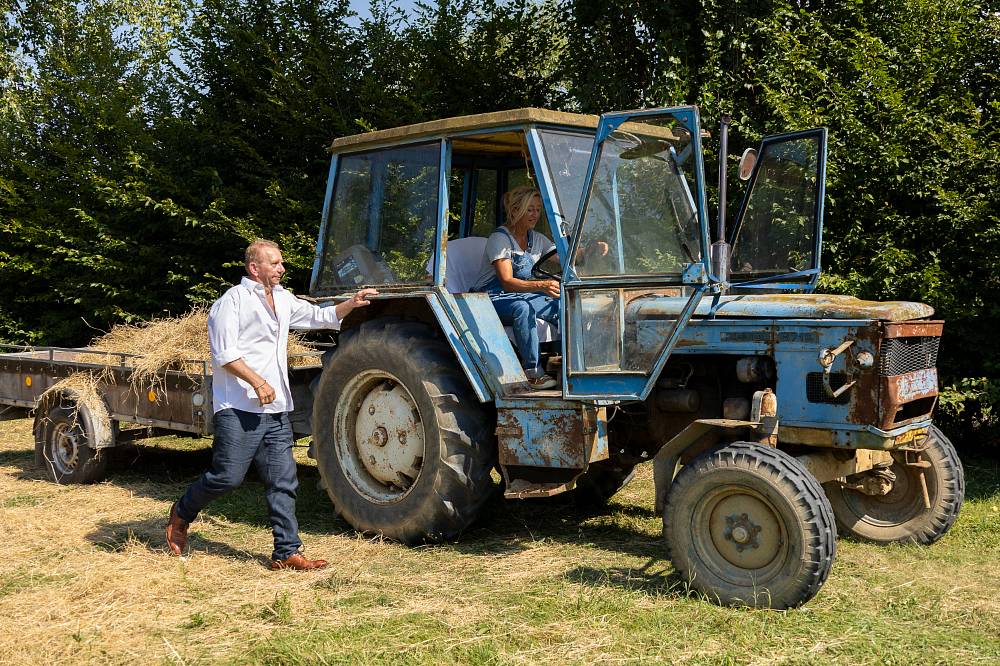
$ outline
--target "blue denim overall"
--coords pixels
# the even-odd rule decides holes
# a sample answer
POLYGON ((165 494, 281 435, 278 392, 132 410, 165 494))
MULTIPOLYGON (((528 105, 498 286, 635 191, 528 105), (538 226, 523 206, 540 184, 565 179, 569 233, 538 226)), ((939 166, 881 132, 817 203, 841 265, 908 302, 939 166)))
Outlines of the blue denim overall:
MULTIPOLYGON (((488 294, 502 323, 512 327, 515 341, 526 376, 532 378, 542 376, 544 372, 539 365, 539 343, 536 319, 541 319, 558 326, 559 318, 559 301, 541 293, 521 293, 505 292, 495 274, 486 285, 478 290, 488 294)), ((510 241, 512 251, 511 258, 513 278, 529 281, 534 279, 531 273, 533 264, 532 257, 526 252, 519 252, 520 248, 509 232, 501 226, 498 230, 504 232, 510 241)), ((528 245, 531 246, 531 236, 534 232, 529 230, 528 245)))

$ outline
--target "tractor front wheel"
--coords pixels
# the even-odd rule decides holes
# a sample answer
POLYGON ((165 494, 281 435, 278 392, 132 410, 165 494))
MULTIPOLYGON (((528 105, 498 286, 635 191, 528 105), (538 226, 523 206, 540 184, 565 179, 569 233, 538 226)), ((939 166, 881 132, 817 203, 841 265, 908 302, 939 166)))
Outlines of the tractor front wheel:
POLYGON ((891 488, 886 495, 869 495, 857 490, 846 488, 836 482, 823 484, 836 516, 839 533, 863 540, 880 544, 907 542, 929 545, 942 537, 950 528, 957 517, 964 498, 965 486, 963 468, 954 447, 947 438, 936 426, 932 426, 925 440, 926 447, 920 454, 920 459, 907 461, 905 452, 893 452, 894 462, 889 470, 895 476, 891 488))
POLYGON ((477 400, 445 342, 423 324, 390 320, 373 320, 341 335, 339 343, 321 377, 314 406, 313 427, 315 450, 322 481, 338 512, 355 528, 410 544, 454 538, 472 522, 496 487, 490 473, 496 461, 496 447, 490 412, 477 400))
POLYGON ((782 609, 799 606, 813 597, 827 579, 835 556, 836 534, 832 511, 819 483, 796 459, 781 451, 754 443, 738 442, 700 456, 680 471, 670 491, 664 513, 664 534, 673 566, 690 586, 721 604, 782 609))

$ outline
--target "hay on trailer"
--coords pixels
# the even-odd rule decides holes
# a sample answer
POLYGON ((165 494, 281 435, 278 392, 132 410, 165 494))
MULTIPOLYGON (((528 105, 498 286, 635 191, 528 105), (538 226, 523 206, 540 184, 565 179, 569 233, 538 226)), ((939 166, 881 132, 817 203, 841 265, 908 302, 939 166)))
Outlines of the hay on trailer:
MULTIPOLYGON (((203 308, 197 308, 182 316, 157 319, 135 325, 119 325, 91 343, 91 348, 106 353, 103 363, 114 366, 120 357, 115 355, 124 353, 133 356, 126 360, 132 374, 130 382, 133 388, 145 390, 150 384, 161 383, 163 371, 175 371, 192 373, 211 372, 211 356, 207 331, 208 311, 203 308)), ((301 334, 290 330, 288 344, 289 365, 298 366, 316 364, 318 359, 303 354, 314 351, 302 338, 301 334)), ((92 354, 88 360, 94 363, 92 354)))
POLYGON ((99 430, 106 432, 110 432, 112 426, 108 412, 100 392, 100 386, 102 382, 114 382, 114 376, 109 370, 92 372, 88 371, 75 372, 54 383, 39 396, 36 405, 44 405, 51 396, 58 396, 64 392, 75 394, 76 402, 72 407, 71 427, 75 428, 78 424, 79 413, 81 406, 87 409, 99 430))

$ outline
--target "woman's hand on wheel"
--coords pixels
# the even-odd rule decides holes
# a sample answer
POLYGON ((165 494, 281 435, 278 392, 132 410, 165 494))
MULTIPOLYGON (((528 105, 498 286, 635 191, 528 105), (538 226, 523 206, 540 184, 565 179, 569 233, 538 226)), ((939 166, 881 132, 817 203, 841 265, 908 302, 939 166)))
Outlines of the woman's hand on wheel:
POLYGON ((538 291, 552 298, 560 298, 560 286, 557 280, 550 279, 539 281, 539 287, 538 291))

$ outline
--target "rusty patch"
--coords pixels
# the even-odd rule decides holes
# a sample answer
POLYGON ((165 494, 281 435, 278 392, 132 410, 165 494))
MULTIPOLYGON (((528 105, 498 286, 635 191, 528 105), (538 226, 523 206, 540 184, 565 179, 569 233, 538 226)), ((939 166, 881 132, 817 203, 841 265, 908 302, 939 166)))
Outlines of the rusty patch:
POLYGON ((522 466, 549 469, 584 469, 595 445, 592 441, 598 434, 597 420, 600 416, 594 407, 582 407, 575 409, 559 409, 555 410, 526 408, 498 409, 496 433, 498 438, 499 461, 502 466, 522 466))
MULTIPOLYGON (((858 424, 872 424, 877 420, 879 412, 879 385, 877 371, 873 368, 868 368, 855 374, 857 383, 850 391, 851 396, 848 412, 848 422, 858 424)), ((860 342, 868 343, 852 345, 846 352, 846 363, 848 368, 858 368, 858 355, 870 349, 877 359, 881 335, 881 331, 877 322, 871 324, 851 330, 851 337, 860 342)))
POLYGON ((898 375, 881 378, 881 389, 880 428, 890 429, 911 420, 928 416, 933 410, 938 392, 938 380, 936 367, 898 375))
POLYGON ((944 320, 936 320, 932 321, 918 321, 891 323, 884 324, 884 338, 890 338, 919 337, 939 337, 943 334, 944 320))

